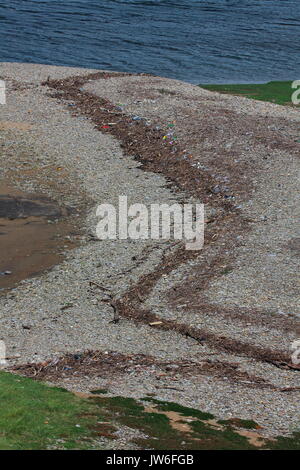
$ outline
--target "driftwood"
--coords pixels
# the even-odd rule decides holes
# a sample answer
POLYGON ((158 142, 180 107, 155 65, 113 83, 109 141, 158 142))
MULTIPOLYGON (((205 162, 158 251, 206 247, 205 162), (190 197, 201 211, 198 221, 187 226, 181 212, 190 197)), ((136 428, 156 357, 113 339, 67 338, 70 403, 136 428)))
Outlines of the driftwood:
POLYGON ((111 293, 111 289, 100 284, 94 281, 89 281, 89 285, 90 287, 94 286, 98 288, 104 292, 107 297, 108 298, 102 298, 101 301, 104 302, 109 303, 109 305, 113 308, 114 314, 113 320, 110 322, 115 324, 119 322, 120 318, 118 307, 116 299, 116 296, 111 293))
POLYGON ((267 362, 281 369, 288 370, 293 370, 300 371, 300 364, 298 365, 281 361, 278 361, 266 359, 265 362, 267 362))

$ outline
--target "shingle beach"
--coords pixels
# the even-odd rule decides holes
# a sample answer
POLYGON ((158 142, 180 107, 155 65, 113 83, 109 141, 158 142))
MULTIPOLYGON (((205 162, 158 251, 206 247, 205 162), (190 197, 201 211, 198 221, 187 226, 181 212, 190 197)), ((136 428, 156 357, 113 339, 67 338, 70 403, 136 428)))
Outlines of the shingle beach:
POLYGON ((77 392, 105 389, 113 395, 139 398, 151 393, 158 399, 171 401, 212 413, 219 419, 239 418, 256 420, 265 436, 288 435, 299 427, 300 368, 291 361, 291 343, 300 337, 299 312, 299 259, 300 237, 296 227, 299 216, 299 182, 300 120, 299 109, 209 92, 194 85, 160 77, 41 65, 0 63, 0 78, 6 82, 7 104, 0 106, 0 147, 1 179, 17 190, 44 195, 69 210, 68 221, 72 226, 60 247, 63 257, 60 263, 36 276, 25 280, 0 295, 0 337, 7 345, 8 367, 18 368, 19 373, 35 376, 77 392), (204 203, 206 208, 205 246, 201 251, 187 251, 182 242, 147 240, 99 240, 96 236, 96 207, 103 203, 117 204, 120 195, 126 195, 129 203, 204 203), (94 367, 86 359, 87 351, 94 352, 94 367), (59 367, 66 354, 69 360, 59 367))

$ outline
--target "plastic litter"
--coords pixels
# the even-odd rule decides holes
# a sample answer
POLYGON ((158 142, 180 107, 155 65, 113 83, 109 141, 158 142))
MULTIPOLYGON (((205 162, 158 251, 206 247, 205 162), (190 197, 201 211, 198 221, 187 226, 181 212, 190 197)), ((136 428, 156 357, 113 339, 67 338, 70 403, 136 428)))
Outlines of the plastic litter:
POLYGON ((173 123, 167 125, 168 129, 168 132, 163 136, 163 140, 168 140, 170 145, 172 145, 177 141, 177 137, 175 133, 175 129, 173 129, 175 124, 173 123))

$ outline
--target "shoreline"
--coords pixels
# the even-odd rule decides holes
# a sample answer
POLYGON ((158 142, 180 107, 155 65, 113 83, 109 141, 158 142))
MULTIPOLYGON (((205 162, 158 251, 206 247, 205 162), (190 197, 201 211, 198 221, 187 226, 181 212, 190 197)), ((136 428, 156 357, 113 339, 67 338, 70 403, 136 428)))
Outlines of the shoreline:
MULTIPOLYGON (((153 392, 158 399, 172 401, 209 412, 220 418, 236 417, 257 420, 266 435, 288 434, 298 423, 295 395, 280 392, 281 388, 296 387, 298 371, 289 368, 289 343, 294 339, 298 319, 294 316, 293 287, 288 280, 296 264, 295 251, 288 243, 296 238, 293 224, 286 228, 286 220, 276 221, 278 192, 285 202, 286 218, 293 212, 292 191, 296 184, 293 178, 299 146, 295 141, 300 119, 297 110, 227 95, 218 95, 183 82, 157 77, 54 67, 11 64, 0 64, 0 73, 8 82, 9 102, 4 111, 5 119, 30 123, 33 130, 16 133, 14 145, 26 145, 36 150, 31 154, 39 175, 41 166, 48 164, 65 169, 64 183, 53 190, 61 202, 76 205, 78 192, 90 207, 80 246, 69 252, 63 262, 38 278, 26 281, 0 299, 3 330, 12 366, 44 362, 68 353, 83 353, 87 349, 128 355, 136 353, 174 362, 188 359, 204 369, 199 375, 166 372, 157 380, 158 368, 134 368, 116 375, 112 382, 107 376, 98 376, 83 374, 64 373, 54 382, 69 389, 84 392, 97 388, 107 388, 111 394, 137 398, 153 392), (113 202, 125 191, 132 202, 154 202, 198 201, 206 203, 208 211, 207 245, 200 256, 188 257, 184 251, 166 242, 96 241, 91 238, 95 221, 94 208, 101 201, 113 202), (118 325, 111 324, 113 309, 98 290, 88 285, 91 280, 112 289, 121 319, 118 325), (173 121, 177 136, 176 151, 161 138, 173 121), (112 114, 119 120, 117 125, 103 128, 112 114), (272 283, 266 282, 265 269, 272 274, 272 283), (168 389, 170 381, 177 384, 178 391, 168 389), (209 365, 211 361, 219 367, 217 375, 209 365), (162 322, 162 327, 149 326, 153 320, 162 322), (133 115, 141 116, 143 120, 133 121, 133 115), (247 127, 248 137, 241 133, 247 127)), ((17 183, 23 189, 45 188, 42 179, 38 181, 23 180, 17 183)), ((139 366, 139 358, 132 358, 134 365, 139 366)))

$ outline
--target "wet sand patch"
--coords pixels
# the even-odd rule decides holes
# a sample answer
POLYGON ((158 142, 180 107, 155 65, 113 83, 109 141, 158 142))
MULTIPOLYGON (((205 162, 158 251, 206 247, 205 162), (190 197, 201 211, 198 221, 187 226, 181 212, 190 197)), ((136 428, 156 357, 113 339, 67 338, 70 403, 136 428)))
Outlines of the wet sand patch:
POLYGON ((62 251, 74 247, 75 243, 66 237, 75 230, 67 216, 71 212, 66 208, 60 206, 44 196, 25 193, 0 183, 0 292, 15 285, 22 280, 40 273, 45 270, 50 268, 62 260, 62 251))

